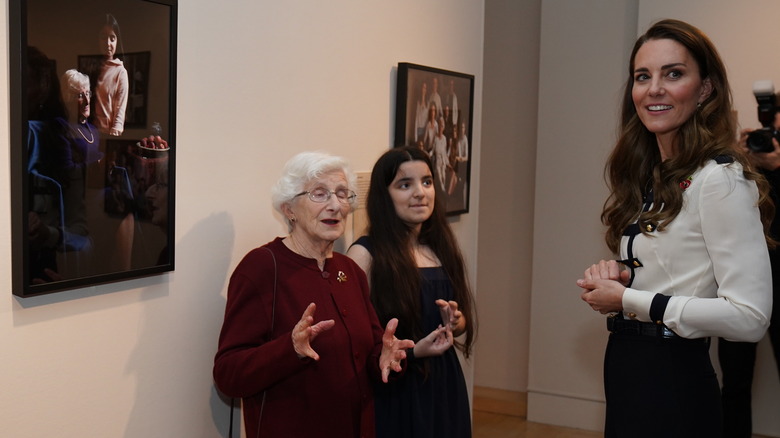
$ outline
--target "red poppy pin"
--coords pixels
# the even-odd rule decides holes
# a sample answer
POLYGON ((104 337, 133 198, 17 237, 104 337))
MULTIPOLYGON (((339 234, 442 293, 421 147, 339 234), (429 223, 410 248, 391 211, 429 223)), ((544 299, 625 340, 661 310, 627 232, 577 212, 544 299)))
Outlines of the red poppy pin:
POLYGON ((679 183, 680 188, 684 191, 685 190, 689 187, 690 187, 692 180, 692 176, 689 176, 688 178, 684 180, 679 183))

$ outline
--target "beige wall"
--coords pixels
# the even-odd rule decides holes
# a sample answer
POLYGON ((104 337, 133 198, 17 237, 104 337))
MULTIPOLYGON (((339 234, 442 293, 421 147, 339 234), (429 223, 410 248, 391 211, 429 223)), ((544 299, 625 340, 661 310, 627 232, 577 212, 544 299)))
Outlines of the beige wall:
POLYGON ((481 209, 479 228, 478 282, 480 329, 477 346, 474 379, 476 385, 522 392, 527 390, 531 270, 532 266, 534 194, 535 184, 537 115, 539 71, 539 32, 541 0, 507 1, 487 0, 485 6, 485 53, 483 91, 482 168, 479 194, 481 209))
POLYGON ((528 415, 530 420, 598 430, 603 424, 601 363, 607 333, 602 319, 579 300, 579 290, 574 283, 586 266, 609 255, 603 242, 599 214, 606 193, 602 177, 603 164, 614 137, 619 91, 624 79, 624 60, 635 36, 635 4, 621 0, 604 0, 577 3, 562 1, 542 0, 540 77, 534 233, 528 415))
MULTIPOLYGON (((367 170, 392 141, 396 63, 404 61, 475 74, 472 181, 478 186, 480 175, 480 155, 484 2, 469 0, 370 2, 350 1, 227 1, 188 0, 179 2, 178 70, 176 271, 165 275, 23 299, 11 296, 9 185, 8 86, 0 86, 0 206, 0 297, 0 344, 2 348, 0 406, 0 423, 4 436, 29 437, 217 437, 226 435, 228 408, 215 394, 210 373, 224 307, 225 290, 230 272, 248 250, 286 232, 286 226, 271 212, 269 190, 284 162, 296 152, 319 148, 349 157, 356 170, 367 170)), ((472 280, 476 282, 476 245, 479 192, 472 191, 472 211, 452 223, 466 256, 472 280)), ((0 47, 7 47, 7 0, 0 9, 0 47)), ((0 83, 8 84, 8 51, 0 54, 0 83)))

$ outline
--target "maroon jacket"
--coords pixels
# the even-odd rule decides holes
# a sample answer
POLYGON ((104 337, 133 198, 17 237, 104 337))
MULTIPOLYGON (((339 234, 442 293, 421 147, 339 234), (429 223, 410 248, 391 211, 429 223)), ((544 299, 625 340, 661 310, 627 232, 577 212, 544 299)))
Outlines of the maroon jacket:
POLYGON ((324 271, 320 271, 315 260, 303 257, 291 251, 279 238, 248 253, 236 268, 230 279, 225 315, 213 372, 216 385, 225 395, 242 398, 247 436, 267 437, 375 437, 372 380, 381 382, 378 360, 381 352, 383 332, 369 299, 367 279, 362 269, 346 256, 336 253, 326 262, 324 271), (291 342, 291 331, 311 301, 317 305, 314 322, 331 319, 337 322, 333 328, 320 334, 312 343, 312 348, 321 356, 319 361, 298 358, 291 342), (273 308, 274 260, 264 246, 272 250, 277 264, 277 286, 273 330, 271 324, 273 308))

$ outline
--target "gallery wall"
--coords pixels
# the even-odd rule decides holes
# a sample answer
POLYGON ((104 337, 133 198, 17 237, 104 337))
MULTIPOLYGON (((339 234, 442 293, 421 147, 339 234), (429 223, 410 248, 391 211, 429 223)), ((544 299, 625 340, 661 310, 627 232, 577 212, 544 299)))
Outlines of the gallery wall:
MULTIPOLYGON (((231 271, 247 251, 287 231, 270 206, 269 190, 285 160, 301 150, 325 150, 348 157, 357 171, 368 171, 377 157, 392 144, 396 63, 406 61, 475 75, 474 122, 472 134, 472 183, 479 185, 484 2, 468 0, 403 1, 380 3, 345 0, 277 2, 187 0, 179 2, 177 133, 176 269, 173 273, 25 299, 11 296, 11 249, 10 210, 9 152, 8 127, 8 86, 0 88, 0 174, 0 235, 0 328, 2 391, 0 395, 0 421, 4 434, 15 436, 226 437, 228 407, 212 386, 211 367, 225 302, 225 291, 231 271)), ((467 260, 471 280, 475 283, 479 192, 471 192, 471 211, 451 221, 467 260)), ((0 43, 5 49, 0 57, 0 83, 8 84, 7 0, 0 12, 0 43)), ((473 361, 466 368, 470 380, 473 361)))
POLYGON ((537 115, 539 72, 539 47, 541 0, 507 1, 489 1, 485 2, 485 41, 481 156, 482 168, 479 191, 481 213, 479 223, 478 282, 480 329, 476 348, 475 385, 519 392, 526 392, 528 381, 528 348, 530 321, 533 235, 537 115))

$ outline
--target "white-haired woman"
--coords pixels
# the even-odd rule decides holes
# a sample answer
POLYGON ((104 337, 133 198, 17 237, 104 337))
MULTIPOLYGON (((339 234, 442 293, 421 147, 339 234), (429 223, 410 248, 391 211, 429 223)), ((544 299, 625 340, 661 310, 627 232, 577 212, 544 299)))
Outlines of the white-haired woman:
POLYGON ((305 152, 295 156, 286 165, 272 192, 273 205, 286 219, 290 233, 249 252, 231 275, 225 316, 214 366, 214 376, 217 387, 228 396, 243 398, 245 425, 248 436, 308 437, 313 435, 339 437, 373 437, 375 432, 372 381, 387 381, 390 371, 403 372, 405 349, 414 347, 412 341, 395 339, 396 320, 390 321, 383 331, 370 302, 366 275, 351 259, 333 251, 334 242, 345 232, 345 222, 355 200, 355 178, 344 159, 319 152, 305 152))
POLYGON ((89 122, 91 111, 90 106, 91 100, 90 81, 88 76, 75 69, 69 69, 62 76, 64 102, 68 112, 73 142, 78 152, 87 164, 97 162, 103 155, 98 149, 99 141, 99 133, 97 128, 89 122))

